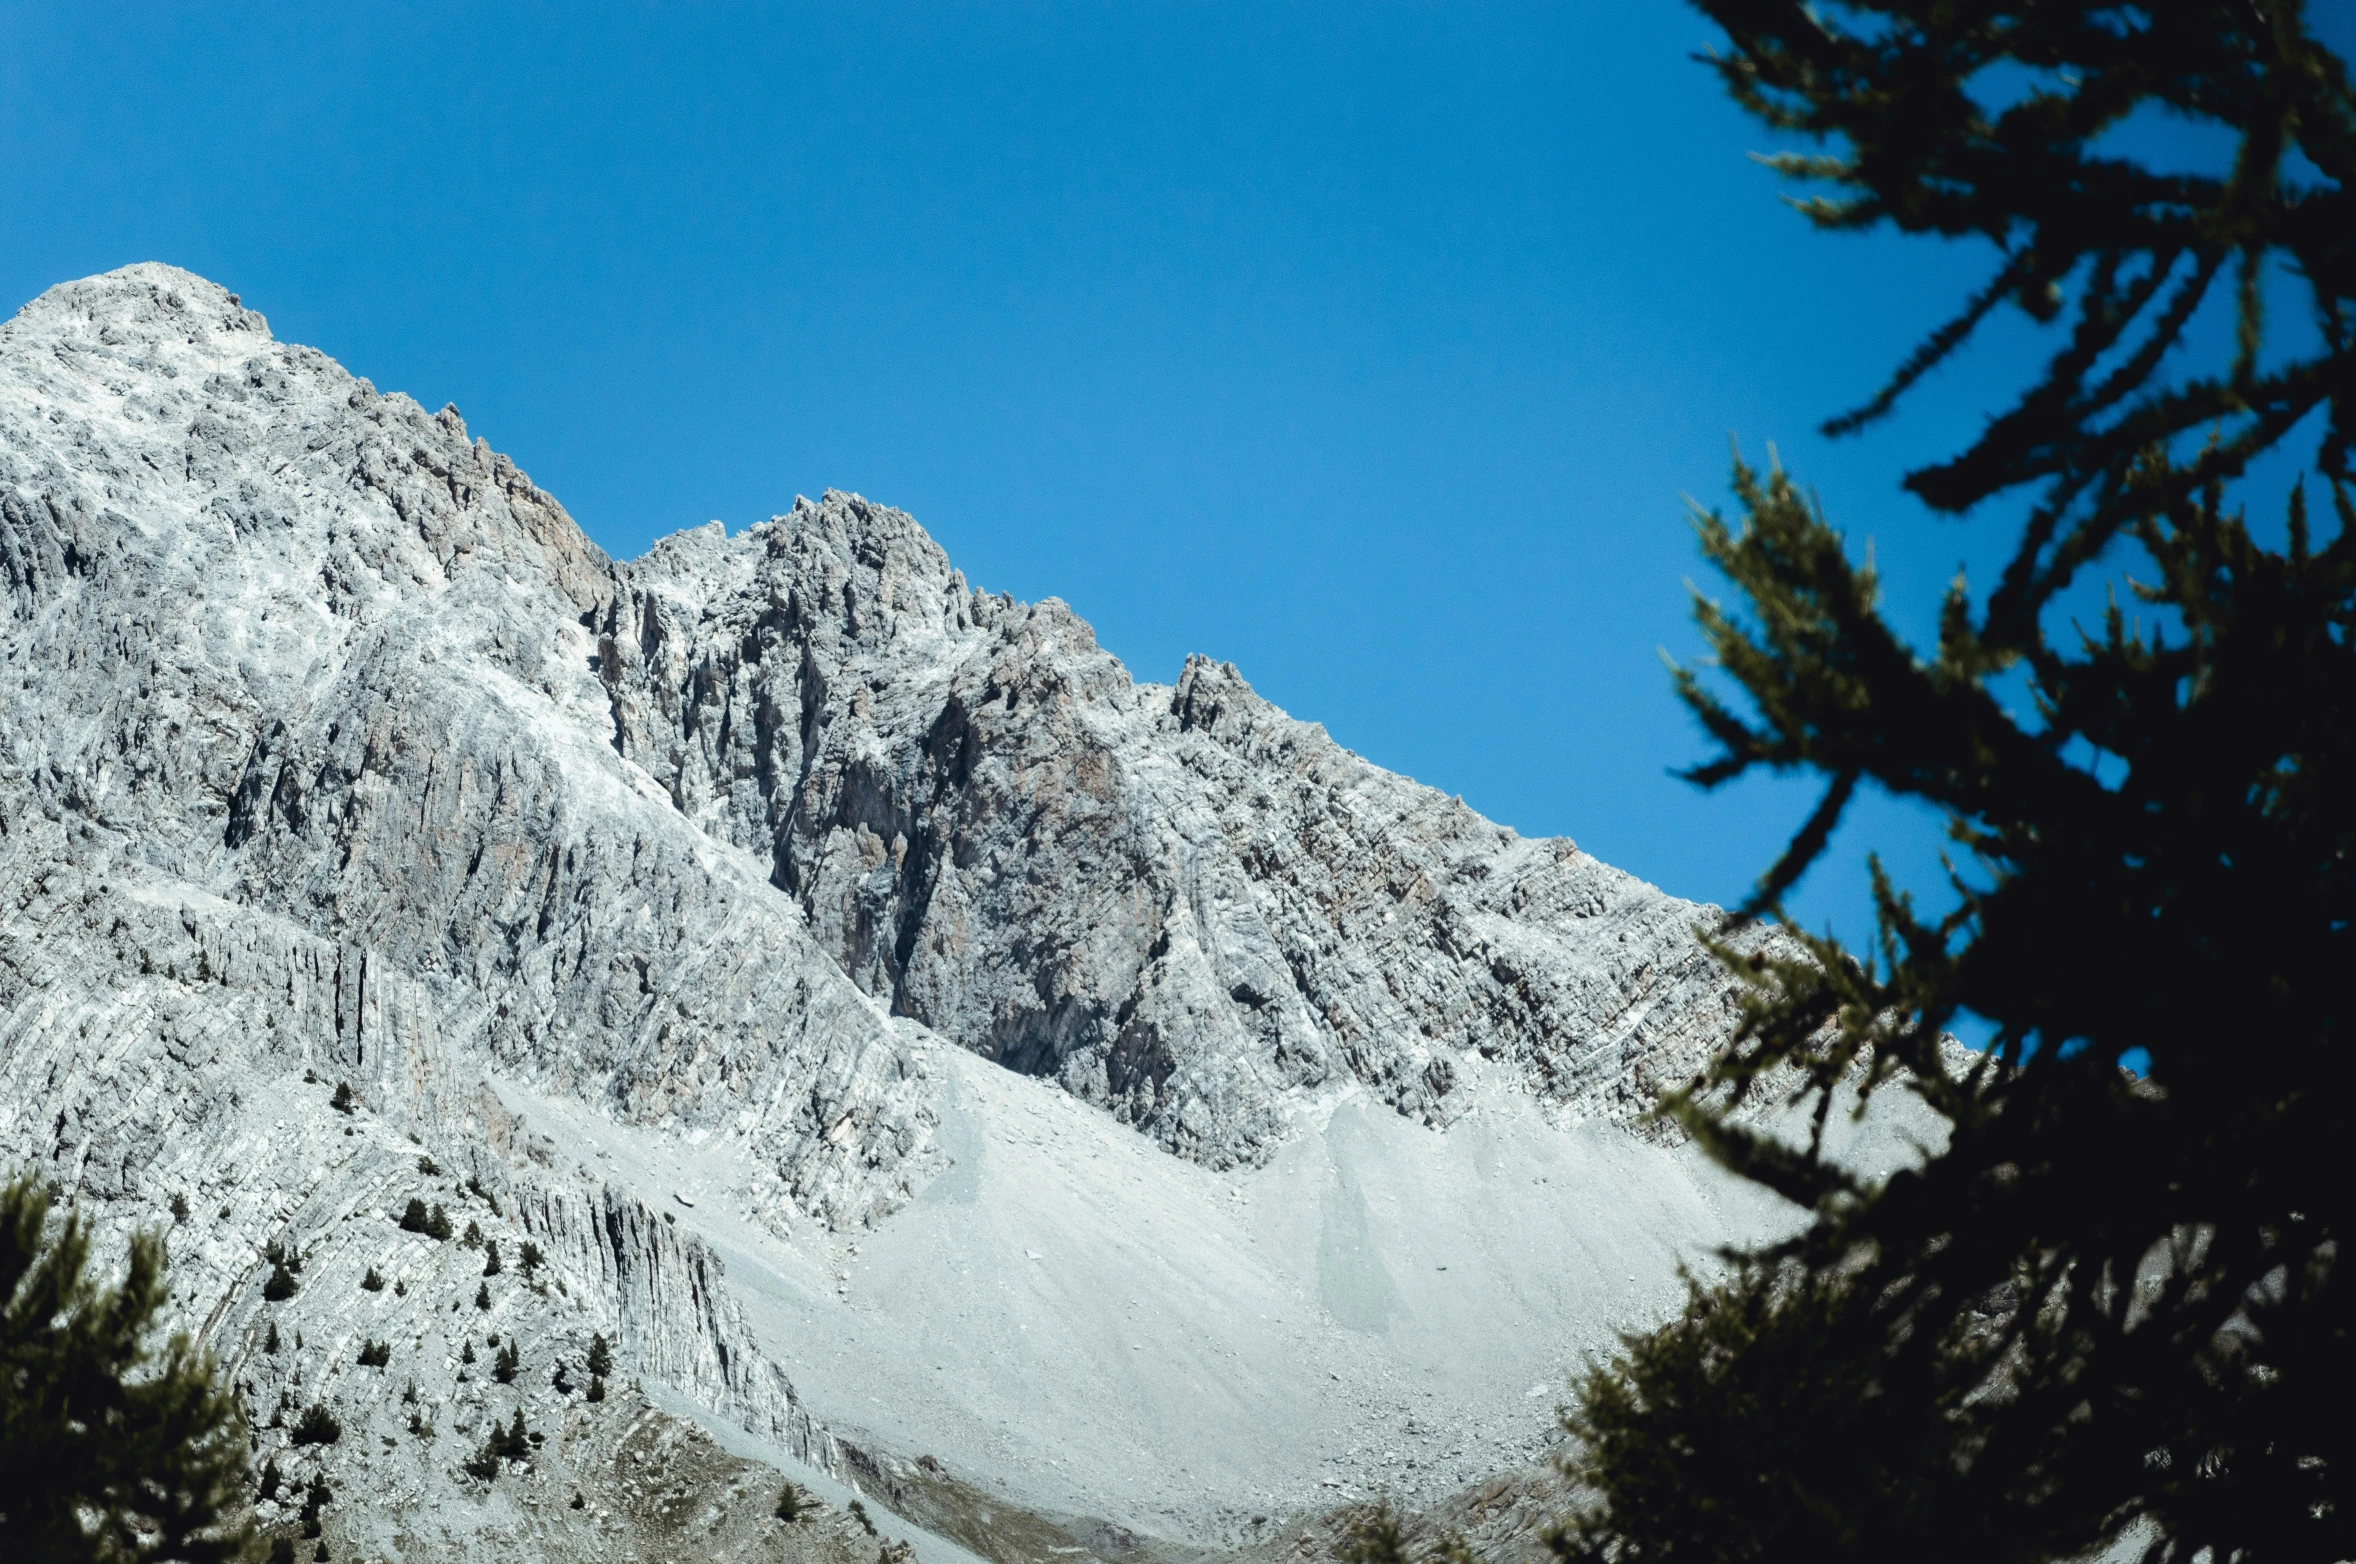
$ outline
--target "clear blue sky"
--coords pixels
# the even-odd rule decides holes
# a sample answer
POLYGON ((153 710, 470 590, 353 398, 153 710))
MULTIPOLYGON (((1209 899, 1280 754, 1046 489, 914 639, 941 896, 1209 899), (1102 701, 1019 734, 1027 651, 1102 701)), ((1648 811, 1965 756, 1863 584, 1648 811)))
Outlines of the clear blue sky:
MULTIPOLYGON (((1922 628, 1957 563, 2000 558, 2004 530, 1931 519, 1896 494, 1902 468, 1964 440, 2025 370, 2033 340, 2009 321, 1872 437, 1828 447, 1813 426, 1859 399, 1981 271, 1972 252, 1811 233, 1747 154, 1769 144, 1690 58, 1712 30, 1680 4, 1037 4, 803 7, 0 7, 0 308, 62 280, 149 258, 203 272, 380 386, 460 408, 618 556, 714 516, 738 528, 832 485, 912 510, 978 585, 1071 602, 1141 679, 1169 680, 1191 650, 1235 661, 1265 695, 1362 753, 1529 833, 1557 833, 1682 895, 1738 899, 1807 807, 1800 791, 1767 783, 1705 798, 1669 775, 1702 751, 1657 655, 1695 653, 1684 581, 1703 577, 1680 496, 1722 497, 1730 434, 1756 456, 1770 440, 1878 560, 1903 623, 1922 628)), ((1896 843, 1907 878, 1925 881, 1933 839, 1891 805, 1868 807, 1800 901, 1808 919, 1863 934, 1863 848, 1896 843)))

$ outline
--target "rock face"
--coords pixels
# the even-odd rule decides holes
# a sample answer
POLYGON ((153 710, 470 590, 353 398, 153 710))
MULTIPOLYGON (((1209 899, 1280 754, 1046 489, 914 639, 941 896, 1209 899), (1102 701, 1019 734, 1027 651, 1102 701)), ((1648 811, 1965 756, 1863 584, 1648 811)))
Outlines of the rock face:
MULTIPOLYGON (((1232 666, 1191 659, 1173 687, 1135 683, 1069 609, 974 591, 910 517, 837 492, 729 538, 715 522, 618 565, 456 414, 379 393, 199 277, 148 264, 51 289, 0 331, 0 1161, 37 1167, 116 1230, 175 1219, 175 1287, 264 1420, 283 1405, 330 1404, 370 1437, 298 1451, 275 1429, 264 1446, 419 1517, 490 1418, 585 1416, 552 1383, 603 1332, 622 1362, 824 1471, 840 1453, 743 1326, 717 1254, 629 1189, 559 1158, 499 1104, 497 1081, 746 1160, 745 1201, 780 1232, 882 1222, 943 1164, 925 1030, 1106 1109, 1175 1154, 1221 1169, 1265 1161, 1303 1102, 1352 1086, 1438 1128, 1458 1115, 1466 1059, 1499 1061, 1565 1115, 1629 1121, 1725 1037, 1729 987, 1690 932, 1714 912, 1672 899, 1558 841, 1528 841, 1351 754, 1257 698, 1232 666), (505 1247, 511 1269, 485 1277, 482 1252, 394 1225, 413 1195, 505 1247), (292 1300, 261 1299, 268 1244, 310 1258, 292 1300), (520 1348, 521 1379, 486 1384, 489 1333, 520 1348), (382 1338, 392 1366, 358 1367, 356 1347, 382 1338), (528 1278, 511 1270, 524 1242, 545 1258, 528 1278)), ((418 1520, 410 1545, 498 1552, 418 1520)))
POLYGON ((661 783, 686 819, 769 864, 771 882, 800 903, 813 935, 863 990, 989 1059, 1056 1080, 1181 1154, 1221 1166, 1263 1158, 1297 1094, 1351 1079, 1437 1125, 1452 1118, 1456 1063, 1470 1049, 1523 1067, 1533 1090, 1575 1111, 1630 1119, 1725 1037, 1732 1013, 1724 974, 1689 934, 1711 911, 1672 899, 1557 840, 1526 841, 1448 798, 1369 764, 1257 697, 1232 666, 1191 658, 1174 687, 1135 683, 1060 601, 1024 605, 973 590, 911 517, 832 492, 730 540, 716 524, 671 539, 616 575, 620 590, 595 620, 616 748, 661 783))

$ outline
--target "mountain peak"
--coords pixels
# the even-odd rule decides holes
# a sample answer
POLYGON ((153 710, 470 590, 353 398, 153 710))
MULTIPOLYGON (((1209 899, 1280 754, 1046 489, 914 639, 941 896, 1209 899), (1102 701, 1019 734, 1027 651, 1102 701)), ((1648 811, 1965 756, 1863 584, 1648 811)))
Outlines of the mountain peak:
POLYGON ((244 308, 238 295, 203 277, 167 263, 147 261, 51 287, 26 305, 0 331, 0 338, 35 332, 63 339, 89 338, 113 347, 131 343, 211 345, 227 339, 245 353, 271 340, 267 321, 259 312, 244 308))

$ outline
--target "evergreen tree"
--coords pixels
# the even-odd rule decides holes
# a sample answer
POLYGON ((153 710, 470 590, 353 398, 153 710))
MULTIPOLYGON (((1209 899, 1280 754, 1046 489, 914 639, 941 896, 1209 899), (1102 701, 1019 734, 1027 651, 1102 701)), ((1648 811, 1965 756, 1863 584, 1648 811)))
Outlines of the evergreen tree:
POLYGON ((487 1277, 500 1274, 502 1269, 501 1257, 496 1240, 488 1240, 485 1245, 486 1259, 483 1275, 487 1277))
POLYGON ((602 1333, 595 1333, 587 1354, 586 1366, 591 1376, 602 1377, 611 1372, 613 1365, 611 1345, 602 1333))
POLYGON ((324 1508, 333 1496, 323 1477, 315 1476, 309 1486, 299 1518, 301 1535, 306 1539, 319 1538, 322 1533, 322 1516, 324 1508))
POLYGON ((2348 1231, 2348 1095, 2329 1063, 2347 1044, 2356 911, 2356 98, 2295 0, 2096 3, 1701 0, 1729 37, 1715 64, 1735 99, 1777 129, 1832 141, 1831 152, 1772 160, 1822 191, 1801 207, 1817 224, 1986 240, 1999 256, 1987 283, 1833 434, 1866 427, 2003 305, 2063 329, 2044 374, 1963 452, 1908 476, 1914 496, 1949 514, 2018 498, 2025 517, 2009 566, 1984 595, 1956 582, 1932 650, 1911 648, 1881 616, 1876 576, 1788 474, 1735 466, 1741 521, 1701 517, 1703 549, 1749 598, 1750 620, 1702 601, 1704 636, 1739 698, 1687 671, 1678 686, 1719 748, 1693 779, 1713 787, 1757 769, 1822 776, 1823 799, 1736 921, 1774 915, 1864 784, 1935 807, 1963 853, 1945 912, 1923 914, 1874 867, 1880 934, 1868 953, 1789 930, 1770 943, 1720 931, 1747 994, 1735 1047, 1667 1107, 1719 1160, 1801 1205, 1806 1229, 1693 1292, 1685 1315, 1590 1377, 1572 1421, 1595 1502, 1554 1540, 1565 1559, 2053 1559, 2085 1556, 2145 1523, 2153 1557, 2264 1560, 2356 1557, 2351 1300, 2335 1269, 2348 1231), (1918 1169, 1867 1179, 1822 1154, 1835 1089, 1911 1091, 1946 1121, 1945 1146, 1918 1169), (2154 110, 2221 130, 2236 148, 2224 174, 2148 167, 2120 150, 2118 127, 2154 110), (2066 626, 2071 594, 2102 563, 2123 564, 2149 619, 2134 624, 2115 606, 2083 637, 2066 626), (2246 474, 2264 456, 2305 469, 2279 526, 2245 518, 2246 474), (1816 1128, 1793 1147, 1729 1115, 1746 1100, 1798 1104, 1816 1128), (1957 1064, 1942 1035, 1964 1011, 1994 1023, 1986 1055, 1957 1064), (2208 362, 2195 326, 2212 294, 2235 325, 2229 348, 2208 362), (2296 297, 2304 319, 2270 336, 2266 308, 2296 297))
POLYGON ((313 1403, 297 1420, 290 1434, 291 1441, 296 1445, 329 1444, 339 1442, 342 1430, 340 1422, 322 1403, 313 1403))
POLYGON ((494 1377, 499 1384, 512 1384, 520 1372, 520 1353, 511 1339, 507 1344, 501 1347, 494 1362, 494 1377))
POLYGON ((51 1225, 51 1199, 37 1180, 24 1176, 0 1187, 0 1557, 66 1561, 165 1559, 199 1564, 242 1556, 248 1539, 241 1520, 247 1434, 234 1397, 186 1335, 174 1335, 159 1351, 152 1338, 167 1296, 164 1243, 152 1232, 133 1236, 123 1281, 109 1289, 88 1277, 89 1234, 75 1212, 51 1225))

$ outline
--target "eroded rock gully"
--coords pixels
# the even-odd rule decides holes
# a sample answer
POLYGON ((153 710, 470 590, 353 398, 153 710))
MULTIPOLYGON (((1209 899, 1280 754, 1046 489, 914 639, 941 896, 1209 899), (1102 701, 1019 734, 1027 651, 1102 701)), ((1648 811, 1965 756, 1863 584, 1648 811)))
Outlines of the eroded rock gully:
POLYGON ((456 414, 380 393, 199 277, 145 264, 50 290, 0 331, 0 1160, 41 1170, 117 1239, 135 1223, 172 1226, 176 1298, 237 1379, 258 1425, 313 1402, 337 1409, 346 1438, 302 1449, 264 1433, 290 1484, 328 1473, 362 1543, 481 1557, 610 1551, 596 1513, 541 1514, 559 1456, 456 1509, 457 1468, 491 1422, 520 1410, 563 1449, 603 1447, 579 1390, 588 1342, 823 1472, 841 1453, 743 1324, 719 1257, 647 1191, 554 1156, 500 1101, 501 1080, 743 1162, 742 1201, 789 1236, 885 1221, 942 1165, 923 1030, 1093 1102, 1177 1155, 1220 1169, 1264 1161, 1303 1104, 1351 1087, 1438 1127, 1457 1116, 1467 1059, 1500 1062, 1561 1113, 1630 1123, 1730 1030, 1729 986, 1691 934, 1714 911, 1670 898, 1557 840, 1525 841, 1451 799, 1373 766, 1259 699, 1232 666, 1192 658, 1173 685, 1137 684, 1070 609, 976 591, 908 515, 836 492, 730 537, 715 522, 618 564, 456 414), (486 1277, 484 1249, 402 1231, 394 1218, 424 1197, 510 1256, 486 1277), (258 1295, 268 1243, 306 1258, 297 1295, 275 1306, 258 1295), (490 1335, 521 1350, 514 1382, 490 1379, 490 1335), (359 1367, 356 1348, 383 1340, 390 1366, 359 1367), (546 1257, 528 1278, 512 1269, 526 1241, 546 1257))

